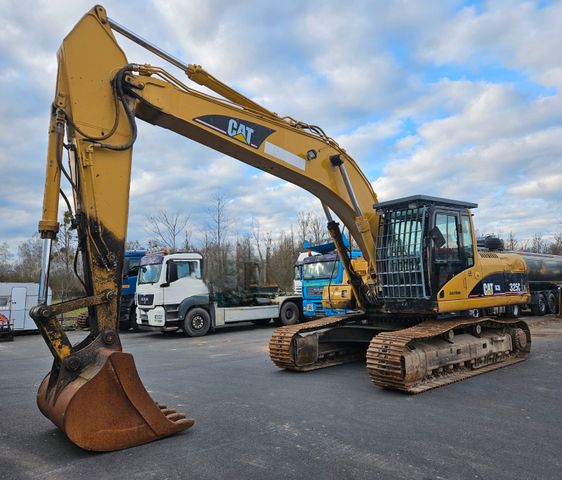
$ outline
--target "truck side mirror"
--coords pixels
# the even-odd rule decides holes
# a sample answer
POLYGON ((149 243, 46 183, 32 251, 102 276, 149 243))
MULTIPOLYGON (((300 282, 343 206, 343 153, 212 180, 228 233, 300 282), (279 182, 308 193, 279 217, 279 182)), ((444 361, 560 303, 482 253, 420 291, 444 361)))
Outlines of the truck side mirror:
POLYGON ((169 287, 170 285, 170 283, 169 282, 165 282, 161 284, 160 287, 162 288, 169 287))

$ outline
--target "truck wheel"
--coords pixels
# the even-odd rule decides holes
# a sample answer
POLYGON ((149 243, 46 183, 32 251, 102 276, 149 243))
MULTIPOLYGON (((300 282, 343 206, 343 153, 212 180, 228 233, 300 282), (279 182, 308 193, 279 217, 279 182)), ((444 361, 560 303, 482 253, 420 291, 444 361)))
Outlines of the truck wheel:
POLYGON ((548 313, 555 314, 557 313, 557 306, 558 308, 556 295, 552 292, 548 292, 546 295, 546 301, 547 305, 548 313))
POLYGON ((547 312, 547 305, 545 296, 542 292, 537 295, 537 303, 531 305, 531 309, 533 314, 537 316, 542 316, 546 314, 547 312))
POLYGON ((211 326, 211 319, 209 314, 204 308, 197 307, 190 310, 186 315, 183 324, 183 331, 184 335, 192 337, 199 337, 207 334, 211 326))
POLYGON ((300 313, 299 308, 297 304, 291 301, 286 301, 282 306, 280 310, 279 317, 276 321, 277 324, 282 325, 291 325, 295 324, 299 322, 300 313))
POLYGON ((130 328, 135 332, 141 331, 140 330, 139 325, 137 322, 136 312, 136 308, 131 308, 130 311, 129 316, 129 320, 130 328))

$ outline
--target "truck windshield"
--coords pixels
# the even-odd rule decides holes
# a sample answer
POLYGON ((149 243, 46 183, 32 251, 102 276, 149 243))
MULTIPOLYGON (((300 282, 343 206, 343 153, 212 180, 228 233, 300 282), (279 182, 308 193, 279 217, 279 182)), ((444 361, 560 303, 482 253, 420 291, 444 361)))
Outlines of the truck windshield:
POLYGON ((309 263, 304 264, 304 280, 324 279, 328 279, 333 278, 337 276, 338 268, 336 264, 337 260, 332 260, 332 261, 309 263))
POLYGON ((162 267, 162 264, 154 264, 150 265, 143 265, 140 267, 138 279, 138 284, 154 283, 159 280, 160 275, 162 267))
POLYGON ((141 258, 125 258, 125 260, 123 270, 123 278, 125 278, 139 274, 138 273, 139 267, 141 262, 141 258))

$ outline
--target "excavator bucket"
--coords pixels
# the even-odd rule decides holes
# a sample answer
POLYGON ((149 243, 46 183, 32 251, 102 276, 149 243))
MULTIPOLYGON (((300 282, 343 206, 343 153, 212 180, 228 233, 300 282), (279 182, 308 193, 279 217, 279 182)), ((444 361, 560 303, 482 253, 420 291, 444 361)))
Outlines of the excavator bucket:
POLYGON ((37 401, 40 411, 61 429, 73 443, 86 450, 99 451, 111 451, 132 447, 159 439, 187 429, 194 425, 194 420, 154 402, 144 387, 138 375, 132 355, 121 352, 118 337, 111 332, 106 332, 83 349, 67 358, 60 365, 54 364, 52 371, 43 379, 38 392, 37 401), (110 339, 115 344, 108 348, 100 347, 101 339, 110 339))

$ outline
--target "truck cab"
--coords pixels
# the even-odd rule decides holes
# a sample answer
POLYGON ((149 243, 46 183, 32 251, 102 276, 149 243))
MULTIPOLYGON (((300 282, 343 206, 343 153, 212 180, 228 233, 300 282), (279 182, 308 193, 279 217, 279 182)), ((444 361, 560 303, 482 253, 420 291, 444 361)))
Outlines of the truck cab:
POLYGON ((138 330, 136 320, 136 313, 135 294, 137 281, 137 277, 140 266, 141 259, 147 251, 139 249, 137 250, 126 250, 125 255, 123 269, 121 295, 119 321, 119 326, 120 330, 130 330, 128 329, 138 330))
MULTIPOLYGON (((302 283, 304 263, 304 259, 313 256, 320 255, 321 253, 325 253, 325 245, 312 245, 309 241, 305 240, 303 244, 304 251, 300 252, 295 263, 294 268, 295 273, 293 283, 293 292, 297 295, 302 295, 302 283)), ((332 245, 331 249, 333 249, 333 242, 328 245, 332 245)))
POLYGON ((181 315, 180 304, 184 310, 189 305, 209 305, 209 290, 203 279, 202 270, 203 256, 199 253, 194 252, 186 253, 177 253, 169 255, 164 252, 146 254, 141 260, 137 284, 137 324, 174 330, 178 328, 181 315))
MULTIPOLYGON (((337 315, 345 315, 351 311, 346 308, 332 308, 324 307, 322 303, 324 287, 334 285, 339 285, 343 283, 344 279, 344 267, 336 251, 331 252, 305 258, 303 262, 303 286, 302 290, 303 302, 303 313, 305 317, 317 317, 337 315)), ((358 249, 351 252, 351 258, 354 259, 361 257, 361 253, 358 249)))

